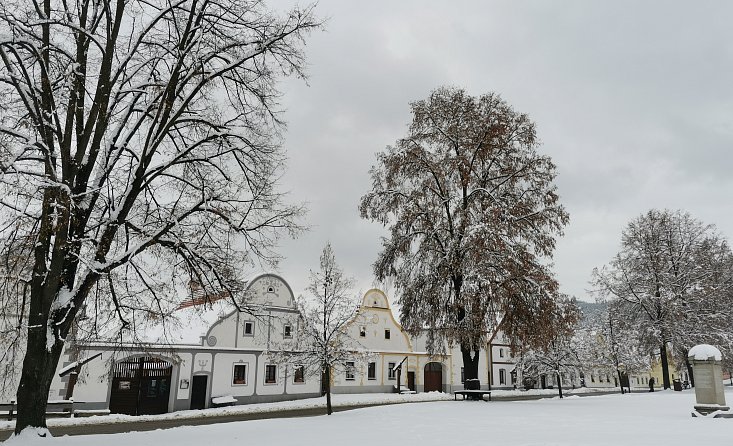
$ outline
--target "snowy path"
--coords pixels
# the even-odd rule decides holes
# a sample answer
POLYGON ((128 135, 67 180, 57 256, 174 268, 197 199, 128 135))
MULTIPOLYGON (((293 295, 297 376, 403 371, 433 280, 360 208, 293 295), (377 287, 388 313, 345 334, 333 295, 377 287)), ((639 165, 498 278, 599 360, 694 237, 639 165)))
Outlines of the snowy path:
MULTIPOLYGON (((318 417, 264 420, 180 428, 147 432, 110 435, 94 435, 56 438, 51 441, 22 438, 11 440, 8 444, 33 445, 100 445, 111 446, 135 444, 145 445, 149 444, 185 446, 214 443, 218 446, 238 445, 253 442, 269 445, 311 444, 334 445, 346 443, 350 446, 416 444, 427 446, 457 444, 554 445, 576 445, 663 444, 667 446, 686 446, 703 443, 728 444, 733 436, 733 420, 690 418, 694 397, 693 392, 667 392, 648 394, 612 395, 584 398, 549 399, 532 401, 487 403, 442 401, 428 404, 406 404, 367 408, 318 417)), ((727 400, 733 399, 733 391, 728 391, 727 400)))

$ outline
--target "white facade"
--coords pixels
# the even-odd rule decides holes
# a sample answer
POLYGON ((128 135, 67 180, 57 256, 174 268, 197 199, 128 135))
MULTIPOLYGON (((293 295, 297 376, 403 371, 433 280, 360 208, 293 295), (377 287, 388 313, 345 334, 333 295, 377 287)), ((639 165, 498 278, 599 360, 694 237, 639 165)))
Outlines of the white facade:
MULTIPOLYGON (((143 349, 136 347, 128 349, 104 345, 81 345, 82 357, 90 357, 101 352, 101 356, 83 366, 83 377, 74 388, 74 400, 83 407, 94 409, 126 410, 125 400, 128 391, 133 392, 139 385, 139 394, 148 393, 158 406, 144 407, 142 411, 168 411, 210 407, 220 398, 241 404, 320 396, 320 380, 296 374, 293 367, 271 361, 266 352, 274 347, 285 348, 298 334, 297 325, 301 322, 292 290, 282 278, 273 274, 263 274, 250 281, 242 301, 247 303, 247 313, 232 309, 219 317, 204 331, 186 327, 191 343, 171 345, 152 344, 143 349), (160 377, 152 375, 144 379, 139 378, 150 366, 161 368, 160 377), (121 364, 127 362, 133 372, 121 370, 121 364), (137 361, 144 364, 137 368, 137 361)), ((67 379, 56 376, 53 388, 61 394, 66 392, 67 379)), ((181 311, 196 311, 190 308, 181 311)))

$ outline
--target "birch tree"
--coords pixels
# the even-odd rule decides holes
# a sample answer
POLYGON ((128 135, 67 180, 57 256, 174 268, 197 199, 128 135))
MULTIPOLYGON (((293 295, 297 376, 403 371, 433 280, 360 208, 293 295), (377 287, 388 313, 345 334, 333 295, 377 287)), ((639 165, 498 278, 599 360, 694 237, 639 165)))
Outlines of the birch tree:
MULTIPOLYGON (((297 233, 301 207, 286 204, 275 186, 285 159, 279 144, 282 125, 279 115, 277 80, 284 75, 303 76, 303 38, 319 24, 308 7, 274 15, 258 0, 5 0, 0 5, 0 228, 5 240, 29 241, 28 268, 3 283, 4 302, 20 301, 12 326, 25 333, 25 353, 18 392, 17 434, 26 427, 44 428, 46 403, 51 379, 71 327, 81 310, 87 313, 91 331, 116 331, 120 339, 134 338, 134 327, 149 320, 166 320, 179 301, 176 294, 189 280, 232 296, 239 290, 241 268, 253 262, 275 260, 274 243, 279 235, 297 233)), ((7 243, 1 248, 7 253, 18 251, 17 243, 7 243)))
POLYGON ((593 282, 602 297, 610 299, 610 309, 619 319, 629 321, 638 333, 639 344, 647 353, 659 353, 662 368, 664 389, 671 387, 668 356, 670 346, 685 351, 700 339, 730 340, 730 297, 733 274, 730 249, 725 239, 717 233, 714 226, 705 224, 682 211, 651 210, 631 221, 622 233, 621 249, 611 262, 602 268, 594 270, 593 282))
POLYGON ((555 246, 555 241, 568 221, 568 214, 560 204, 554 180, 556 168, 549 157, 539 154, 535 125, 526 114, 518 113, 494 92, 473 98, 463 90, 445 87, 434 90, 427 99, 411 103, 413 119, 407 136, 377 155, 377 164, 371 169, 372 189, 361 199, 361 217, 384 224, 390 232, 373 267, 378 280, 392 279, 399 298, 402 325, 414 335, 427 330, 428 349, 435 353, 446 342, 460 346, 466 379, 478 379, 479 352, 499 324, 511 341, 540 346, 550 340, 557 327, 544 322, 545 315, 552 314, 558 295, 558 285, 547 265, 555 246))

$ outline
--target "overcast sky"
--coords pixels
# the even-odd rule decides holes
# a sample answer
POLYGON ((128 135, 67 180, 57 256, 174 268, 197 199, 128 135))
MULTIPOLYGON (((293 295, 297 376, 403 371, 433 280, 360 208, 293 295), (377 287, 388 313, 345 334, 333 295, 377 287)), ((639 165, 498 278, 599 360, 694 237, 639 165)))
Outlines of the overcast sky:
POLYGON ((427 97, 430 91, 441 85, 461 86, 474 95, 496 91, 519 112, 527 113, 536 123, 543 153, 550 155, 557 166, 559 194, 571 218, 553 259, 562 291, 587 301, 591 270, 608 262, 619 249, 620 233, 628 221, 651 208, 683 208, 707 223, 714 223, 727 238, 733 234, 733 180, 730 174, 733 145, 733 2, 541 1, 361 1, 321 0, 315 11, 328 19, 325 31, 311 35, 307 43, 309 81, 289 80, 283 85, 285 117, 289 124, 284 142, 290 162, 282 183, 291 201, 308 201, 310 231, 294 241, 283 241, 280 251, 285 258, 279 271, 299 295, 305 291, 309 269, 317 269, 321 247, 330 240, 342 267, 357 279, 357 292, 375 286, 372 268, 384 230, 377 224, 360 219, 357 207, 361 196, 370 188, 369 168, 375 163, 375 154, 405 135, 410 118, 409 102, 427 97))

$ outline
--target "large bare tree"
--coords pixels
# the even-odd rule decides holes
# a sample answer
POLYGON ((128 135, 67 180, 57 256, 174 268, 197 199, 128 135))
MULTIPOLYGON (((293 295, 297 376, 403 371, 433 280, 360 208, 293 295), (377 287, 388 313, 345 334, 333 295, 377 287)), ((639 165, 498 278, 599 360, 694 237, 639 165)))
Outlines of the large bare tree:
POLYGON ((568 214, 560 204, 554 183, 555 167, 549 157, 539 154, 535 126, 527 115, 519 113, 494 93, 473 97, 459 88, 438 88, 427 99, 411 103, 413 118, 408 135, 378 155, 377 165, 372 168, 372 190, 362 197, 360 209, 362 217, 387 225, 390 233, 383 241, 383 249, 374 265, 376 276, 381 280, 391 277, 399 296, 402 324, 414 335, 427 329, 428 349, 437 352, 446 341, 460 345, 466 379, 478 379, 479 352, 499 324, 512 341, 534 346, 548 342, 559 327, 543 322, 556 306, 558 287, 546 262, 553 252, 556 238, 568 221, 568 214))
POLYGON ((679 355, 684 363, 689 348, 699 342, 713 343, 724 348, 732 344, 730 331, 733 309, 730 303, 733 280, 733 258, 727 242, 712 225, 705 224, 683 211, 652 210, 632 220, 622 232, 621 249, 607 266, 594 270, 593 282, 601 296, 609 299, 610 311, 614 317, 631 325, 638 335, 638 343, 649 353, 658 353, 662 367, 664 388, 670 388, 670 377, 668 355, 670 346, 679 351, 679 355))
POLYGON ((303 75, 302 38, 319 24, 308 7, 275 15, 258 0, 6 0, 0 3, 0 226, 4 240, 17 240, 3 245, 4 257, 26 252, 26 267, 5 268, 2 290, 5 302, 18 302, 11 325, 27 343, 19 386, 16 433, 27 427, 45 427, 45 409, 51 379, 70 330, 81 311, 95 330, 117 329, 119 338, 130 338, 135 324, 167 319, 178 302, 176 295, 190 281, 231 295, 238 290, 240 268, 258 259, 274 259, 273 245, 280 233, 297 231, 301 207, 286 205, 275 186, 285 159, 281 149, 277 81, 282 75, 303 75))

